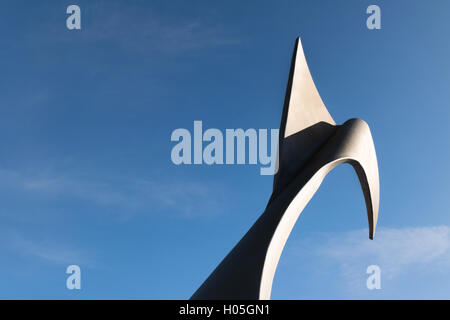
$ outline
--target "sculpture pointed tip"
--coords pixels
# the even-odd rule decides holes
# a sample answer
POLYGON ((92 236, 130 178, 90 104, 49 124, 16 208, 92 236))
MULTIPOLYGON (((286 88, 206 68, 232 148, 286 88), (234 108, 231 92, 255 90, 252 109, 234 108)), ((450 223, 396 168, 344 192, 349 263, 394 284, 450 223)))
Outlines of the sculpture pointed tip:
POLYGON ((373 223, 373 227, 369 229, 369 238, 370 240, 374 240, 375 235, 376 231, 376 226, 377 222, 376 219, 373 223))
POLYGON ((288 83, 283 111, 282 120, 280 127, 281 131, 281 137, 285 138, 298 132, 319 122, 325 122, 335 126, 335 123, 325 106, 318 92, 310 73, 302 45, 301 38, 297 36, 296 40, 291 65, 288 83))

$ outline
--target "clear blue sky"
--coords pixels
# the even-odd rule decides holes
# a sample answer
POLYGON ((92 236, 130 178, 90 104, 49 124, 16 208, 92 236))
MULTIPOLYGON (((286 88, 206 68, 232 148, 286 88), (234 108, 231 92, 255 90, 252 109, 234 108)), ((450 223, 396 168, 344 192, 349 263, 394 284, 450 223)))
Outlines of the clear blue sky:
POLYGON ((202 120, 204 128, 278 128, 294 41, 300 35, 314 80, 328 109, 338 124, 356 116, 369 122, 378 154, 381 186, 380 217, 375 241, 369 242, 363 197, 356 175, 349 166, 338 167, 327 178, 298 221, 282 255, 271 292, 274 299, 355 298, 450 298, 450 174, 449 170, 450 30, 449 1, 331 1, 9 1, 0 3, 0 298, 125 299, 184 299, 190 296, 263 211, 271 192, 272 177, 259 175, 259 165, 175 166, 171 161, 171 132, 178 127, 192 130, 193 120, 202 120), (66 27, 66 7, 72 3, 81 6, 82 30, 69 32, 66 27), (67 265, 78 264, 82 271, 82 290, 68 291, 65 286, 67 265), (382 30, 371 31, 366 28, 366 9, 371 3, 381 6, 382 30), (373 263, 381 266, 381 290, 366 289, 366 268, 373 263))

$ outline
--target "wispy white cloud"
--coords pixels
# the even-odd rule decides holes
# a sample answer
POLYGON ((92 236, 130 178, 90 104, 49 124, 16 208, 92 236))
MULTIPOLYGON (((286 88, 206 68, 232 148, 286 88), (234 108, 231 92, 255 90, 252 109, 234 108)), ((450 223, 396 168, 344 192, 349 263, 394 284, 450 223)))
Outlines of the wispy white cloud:
POLYGON ((77 249, 72 248, 70 245, 58 243, 54 241, 51 241, 31 239, 25 236, 20 232, 14 229, 8 228, 1 228, 1 242, 2 254, 5 254, 5 250, 25 259, 36 259, 43 263, 55 264, 62 265, 77 264, 85 266, 93 266, 94 264, 93 260, 84 253, 77 249))
MULTIPOLYGON (((84 8, 86 12, 82 11, 82 15, 86 14, 86 19, 82 20, 84 26, 79 39, 97 44, 104 42, 115 44, 125 50, 146 53, 153 50, 169 53, 180 53, 197 49, 234 44, 238 42, 236 35, 231 35, 229 31, 220 23, 209 21, 201 17, 181 18, 175 18, 144 6, 108 1, 98 1, 84 8)), ((65 33, 58 38, 63 41, 73 41, 72 37, 68 40, 65 33)), ((56 32, 60 32, 59 28, 56 32)))
POLYGON ((321 293, 318 297, 336 298, 341 297, 356 299, 364 298, 392 298, 417 297, 428 298, 433 295, 422 292, 415 292, 409 295, 407 289, 410 283, 420 284, 428 290, 433 287, 437 289, 435 297, 447 297, 445 288, 440 287, 447 285, 450 274, 450 226, 441 225, 437 226, 390 228, 379 226, 374 240, 368 240, 368 229, 360 229, 347 232, 337 232, 313 233, 294 240, 287 245, 284 256, 281 260, 280 270, 292 272, 296 275, 298 266, 302 266, 302 276, 298 278, 294 276, 290 281, 288 288, 301 288, 312 284, 315 280, 304 280, 305 272, 311 273, 311 279, 328 283, 322 290, 329 290, 321 293), (378 265, 381 270, 381 290, 367 290, 366 281, 369 276, 366 271, 369 265, 378 265))
POLYGON ((134 187, 143 191, 143 195, 158 205, 182 214, 187 217, 192 217, 209 215, 213 216, 219 213, 221 207, 220 203, 225 200, 222 196, 224 193, 224 188, 217 186, 213 186, 206 183, 190 181, 162 181, 158 182, 145 180, 140 180, 134 183, 134 187))
POLYGON ((443 226, 425 227, 387 228, 379 228, 375 241, 367 240, 368 230, 358 230, 326 237, 316 248, 316 252, 323 257, 334 260, 339 264, 344 274, 350 276, 355 273, 361 273, 361 263, 379 265, 382 269, 384 276, 388 278, 393 278, 403 271, 412 267, 425 268, 432 272, 443 270, 450 265, 450 226, 443 226))
POLYGON ((274 286, 276 298, 286 298, 285 292, 289 292, 288 298, 355 299, 448 299, 449 294, 448 290, 450 273, 450 226, 446 225, 388 228, 381 225, 377 229, 375 240, 368 240, 368 229, 360 229, 347 232, 315 232, 303 235, 289 241, 281 259, 274 286), (369 277, 365 270, 372 265, 380 266, 381 273, 381 290, 368 290, 366 284, 369 277), (283 287, 283 293, 276 291, 283 287))
POLYGON ((197 181, 174 180, 169 178, 156 180, 124 178, 117 178, 107 180, 93 177, 83 178, 51 173, 29 174, 17 171, 0 169, 0 188, 13 188, 17 191, 50 198, 65 197, 71 197, 97 205, 116 208, 121 211, 129 211, 129 216, 138 211, 161 210, 176 215, 185 217, 212 216, 219 213, 223 199, 224 189, 219 186, 213 187, 205 182, 197 181))
POLYGON ((441 225, 429 227, 378 228, 374 241, 368 239, 368 230, 364 229, 341 233, 331 233, 317 234, 301 241, 292 248, 291 259, 296 257, 304 259, 309 257, 314 261, 318 258, 328 266, 337 266, 349 289, 365 289, 366 269, 369 265, 377 265, 381 268, 383 279, 391 280, 408 272, 419 273, 423 275, 437 273, 448 274, 450 270, 450 226, 441 225))

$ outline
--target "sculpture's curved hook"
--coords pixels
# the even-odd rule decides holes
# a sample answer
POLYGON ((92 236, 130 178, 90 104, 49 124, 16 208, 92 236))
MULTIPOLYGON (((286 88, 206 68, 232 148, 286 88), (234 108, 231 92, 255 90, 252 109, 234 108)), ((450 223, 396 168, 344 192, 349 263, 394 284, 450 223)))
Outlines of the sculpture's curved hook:
POLYGON ((352 119, 340 126, 336 126, 321 99, 314 84, 298 39, 295 46, 280 129, 279 152, 279 169, 274 179, 273 193, 264 212, 239 242, 223 260, 194 294, 191 299, 269 299, 274 275, 281 253, 293 227, 303 209, 317 190, 328 172, 341 163, 349 163, 355 168, 361 184, 365 199, 369 224, 369 238, 373 238, 378 217, 379 191, 378 168, 375 150, 369 127, 362 119, 352 119))
MULTIPOLYGON (((287 208, 282 214, 268 246, 261 277, 261 284, 258 299, 270 299, 270 294, 275 271, 284 246, 301 212, 317 190, 325 177, 333 168, 342 163, 348 163, 353 166, 358 176, 365 198, 369 227, 369 238, 373 239, 377 222, 379 203, 379 181, 377 161, 373 142, 369 127, 362 119, 351 119, 337 129, 335 134, 311 160, 307 166, 303 168, 302 173, 294 179, 285 191, 291 199, 287 208), (298 193, 293 197, 291 195, 296 192, 298 193)), ((271 204, 277 206, 277 202, 286 200, 284 192, 279 196, 283 199, 275 199, 271 204)))

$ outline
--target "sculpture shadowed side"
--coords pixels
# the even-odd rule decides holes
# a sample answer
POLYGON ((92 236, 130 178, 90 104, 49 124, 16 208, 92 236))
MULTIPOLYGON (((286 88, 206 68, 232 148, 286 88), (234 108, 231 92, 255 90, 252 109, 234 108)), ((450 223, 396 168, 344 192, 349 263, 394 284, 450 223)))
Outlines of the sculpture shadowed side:
POLYGON ((359 119, 350 119, 342 125, 336 125, 321 100, 308 69, 299 38, 294 51, 280 128, 279 153, 279 169, 274 179, 273 193, 264 212, 245 235, 217 267, 193 295, 190 299, 270 299, 272 284, 278 262, 285 244, 301 212, 317 190, 328 172, 341 163, 350 163, 354 168, 360 181, 365 199, 369 224, 369 237, 373 239, 378 215, 379 195, 379 183, 377 159, 372 137, 367 123, 359 119))

